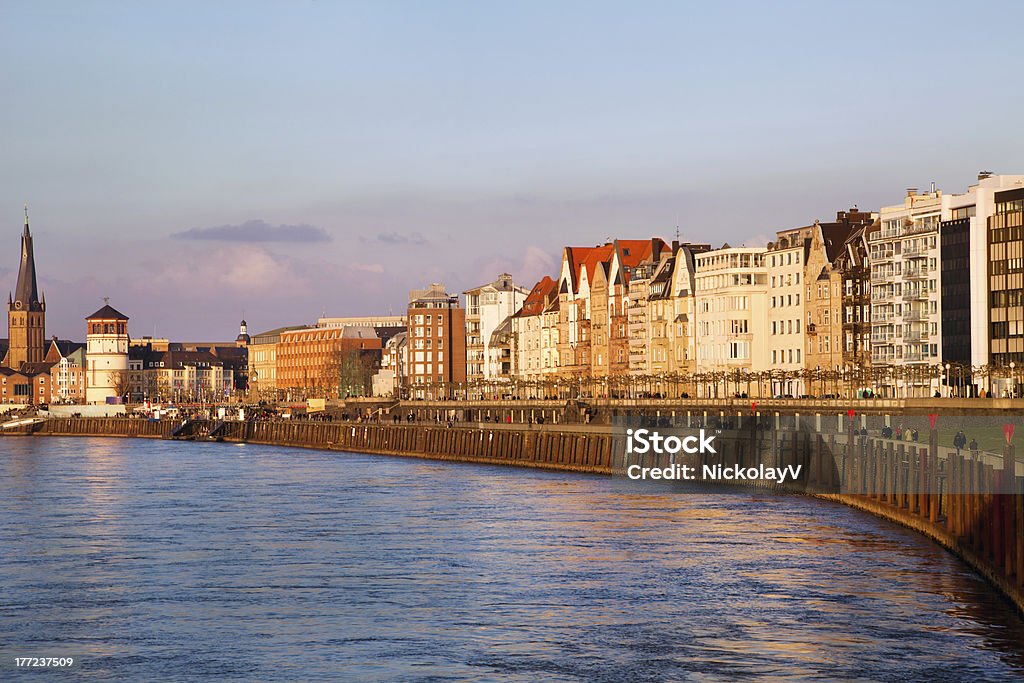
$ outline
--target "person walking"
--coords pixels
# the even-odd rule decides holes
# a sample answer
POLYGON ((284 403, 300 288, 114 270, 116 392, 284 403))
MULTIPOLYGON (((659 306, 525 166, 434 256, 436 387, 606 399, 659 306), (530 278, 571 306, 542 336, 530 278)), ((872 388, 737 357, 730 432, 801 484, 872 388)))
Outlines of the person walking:
POLYGON ((953 441, 953 445, 956 449, 958 457, 960 454, 961 450, 967 446, 967 440, 965 435, 963 431, 959 430, 954 437, 953 441))
POLYGON ((979 446, 975 438, 972 438, 969 445, 969 449, 973 460, 977 460, 979 453, 979 446))

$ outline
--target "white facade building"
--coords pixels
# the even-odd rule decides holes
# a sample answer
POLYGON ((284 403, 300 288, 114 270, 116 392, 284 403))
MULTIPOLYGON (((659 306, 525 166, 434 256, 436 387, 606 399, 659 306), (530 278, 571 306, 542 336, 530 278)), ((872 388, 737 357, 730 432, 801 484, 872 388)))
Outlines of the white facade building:
POLYGON ((796 374, 805 367, 803 353, 806 343, 802 294, 805 285, 802 281, 807 255, 807 244, 811 238, 811 226, 777 232, 777 241, 770 245, 766 257, 768 280, 768 334, 767 339, 769 369, 780 371, 777 378, 772 380, 771 395, 798 396, 806 393, 802 381, 796 374))
POLYGON ((765 259, 767 251, 764 247, 730 247, 726 245, 720 249, 695 255, 696 327, 697 372, 719 371, 725 373, 722 381, 711 390, 721 395, 745 391, 747 373, 766 370, 769 364, 768 346, 765 342, 768 326, 768 273, 765 259))
POLYGON ((871 270, 872 341, 872 366, 903 368, 892 375, 880 375, 878 389, 883 396, 899 397, 930 396, 938 384, 931 366, 939 364, 942 354, 939 266, 939 227, 942 211, 942 194, 939 189, 920 194, 912 187, 901 205, 882 207, 880 213, 881 229, 870 234, 868 241, 871 270))
POLYGON ((128 360, 129 340, 127 326, 128 318, 108 304, 87 318, 86 381, 86 404, 105 404, 108 398, 117 397, 129 389, 128 360))
POLYGON ((530 291, 513 283, 511 274, 503 273, 495 281, 464 292, 466 316, 466 381, 486 379, 491 380, 503 376, 502 367, 509 365, 509 349, 491 349, 494 333, 505 320, 520 310, 530 291))

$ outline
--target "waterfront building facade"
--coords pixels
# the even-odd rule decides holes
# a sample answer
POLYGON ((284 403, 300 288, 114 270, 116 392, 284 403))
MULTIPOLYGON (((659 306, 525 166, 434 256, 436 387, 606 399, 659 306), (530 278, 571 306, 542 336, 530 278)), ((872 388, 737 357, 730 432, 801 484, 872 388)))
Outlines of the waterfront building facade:
MULTIPOLYGON (((834 222, 823 223, 817 220, 811 227, 806 257, 804 303, 806 342, 804 361, 805 369, 806 393, 813 395, 837 396, 846 385, 846 375, 855 376, 847 362, 847 354, 855 351, 855 340, 846 338, 846 331, 858 323, 861 342, 865 333, 864 325, 854 321, 869 317, 869 309, 855 311, 851 302, 848 309, 844 307, 845 287, 848 280, 846 269, 848 245, 853 234, 862 230, 875 220, 874 214, 860 211, 855 207, 845 211, 839 211, 834 222)), ((849 300, 855 298, 851 274, 849 300)))
MULTIPOLYGON (((979 201, 975 223, 983 225, 987 238, 985 282, 979 287, 972 276, 972 304, 977 301, 977 290, 984 290, 988 299, 975 309, 989 312, 990 318, 985 326, 987 333, 984 342, 989 355, 988 363, 1001 369, 1006 378, 997 385, 989 386, 989 390, 1000 396, 1020 397, 1022 393, 1021 377, 1024 372, 1024 176, 1011 176, 998 183, 999 191, 993 192, 991 213, 979 201)), ((972 256, 977 248, 973 239, 970 247, 972 256)), ((972 316, 972 332, 977 329, 977 324, 972 316)), ((972 257, 971 268, 973 273, 977 263, 972 257)), ((990 178, 986 176, 978 182, 984 183, 990 178)), ((972 346, 972 355, 977 350, 972 346)))
POLYGON ((260 333, 252 336, 248 349, 249 359, 250 391, 258 398, 264 400, 275 400, 278 395, 277 370, 277 351, 281 338, 281 334, 285 332, 309 328, 308 326, 284 326, 260 333))
POLYGON ((710 373, 709 381, 698 385, 699 390, 716 397, 744 393, 749 385, 749 374, 769 369, 768 345, 764 342, 768 332, 768 295, 767 247, 732 247, 726 244, 722 248, 695 255, 696 353, 697 372, 710 373))
POLYGON ((458 297, 447 293, 443 284, 434 283, 427 289, 410 291, 407 315, 408 349, 407 379, 410 395, 414 398, 452 398, 466 386, 466 335, 465 312, 460 306, 458 297))
POLYGON ((292 398, 308 398, 312 397, 337 398, 368 395, 371 390, 371 377, 379 366, 382 346, 380 338, 373 327, 348 325, 339 327, 312 327, 281 331, 275 352, 276 368, 276 387, 292 398))
POLYGON ((130 380, 128 362, 129 339, 128 328, 128 317, 107 304, 87 318, 86 383, 86 404, 103 404, 112 399, 123 399, 130 392, 130 380))
POLYGON ((77 404, 85 402, 86 394, 85 374, 86 360, 86 344, 53 338, 50 343, 44 361, 50 369, 51 391, 50 402, 62 404, 77 404))
POLYGON ((872 222, 854 228, 845 242, 841 251, 832 265, 842 275, 842 297, 841 302, 843 313, 842 331, 843 335, 843 373, 849 376, 851 382, 858 381, 849 386, 861 392, 868 388, 866 378, 871 362, 871 331, 870 266, 868 255, 867 238, 881 227, 876 214, 871 214, 872 222))
POLYGON ((881 228, 869 236, 869 257, 871 266, 872 365, 883 370, 876 373, 876 388, 882 396, 901 397, 930 396, 939 386, 934 371, 942 359, 939 272, 939 227, 942 211, 942 191, 934 189, 923 194, 911 187, 902 204, 884 207, 880 211, 881 228))
POLYGON ((696 338, 694 333, 696 328, 695 267, 695 254, 710 252, 710 244, 683 243, 678 245, 675 249, 670 288, 670 293, 672 304, 672 324, 670 328, 671 372, 682 375, 687 375, 696 371, 696 338))
POLYGON ((659 355, 664 355, 667 333, 664 329, 664 307, 666 283, 668 272, 664 267, 666 261, 672 257, 672 253, 660 239, 652 243, 651 253, 633 268, 628 277, 626 312, 628 337, 628 372, 634 375, 647 375, 652 373, 653 367, 652 363, 657 363, 662 372, 667 362, 664 357, 654 362, 655 350, 655 331, 660 332, 657 347, 659 355), (662 283, 658 289, 661 296, 655 298, 655 308, 662 316, 656 331, 652 315, 652 284, 659 271, 662 275, 662 283))
POLYGON ((769 367, 772 371, 771 388, 772 395, 799 396, 806 393, 801 371, 805 366, 805 334, 811 327, 803 321, 806 301, 804 275, 813 226, 777 231, 777 240, 769 244, 765 257, 768 275, 768 335, 767 339, 769 367))
POLYGON ((52 379, 49 369, 43 364, 22 364, 20 371, 0 365, 0 403, 34 405, 42 405, 49 404, 52 399, 51 393, 52 379))
POLYGON ((236 390, 234 372, 230 365, 209 350, 185 349, 182 344, 170 344, 169 347, 135 344, 129 348, 129 371, 132 400, 136 402, 146 401, 155 402, 213 403, 229 399, 236 390))
POLYGON ((662 240, 653 238, 648 240, 618 240, 594 247, 564 247, 558 283, 559 307, 558 353, 559 361, 558 374, 579 379, 596 376, 628 374, 630 368, 629 353, 629 283, 639 265, 667 248, 662 240))
POLYGON ((550 370, 550 357, 545 356, 543 338, 545 312, 549 309, 553 302, 557 302, 557 283, 551 278, 545 275, 529 292, 520 308, 512 317, 512 332, 514 367, 513 371, 517 378, 532 382, 540 381, 546 369, 550 370))
POLYGON ((646 308, 648 347, 646 366, 647 373, 657 378, 654 391, 659 396, 666 396, 665 377, 673 371, 672 328, 674 324, 674 306, 672 296, 672 278, 676 256, 675 250, 665 250, 646 286, 646 308))
POLYGON ((405 385, 408 354, 408 334, 405 330, 395 334, 385 342, 382 351, 380 368, 373 378, 373 395, 379 397, 402 398, 402 389, 405 385))
POLYGON ((495 337, 494 333, 508 319, 520 310, 529 292, 524 288, 515 284, 510 274, 502 272, 496 280, 464 292, 466 328, 466 381, 470 382, 503 378, 508 379, 511 366, 511 332, 495 337), (497 342, 498 346, 492 348, 492 341, 497 342))

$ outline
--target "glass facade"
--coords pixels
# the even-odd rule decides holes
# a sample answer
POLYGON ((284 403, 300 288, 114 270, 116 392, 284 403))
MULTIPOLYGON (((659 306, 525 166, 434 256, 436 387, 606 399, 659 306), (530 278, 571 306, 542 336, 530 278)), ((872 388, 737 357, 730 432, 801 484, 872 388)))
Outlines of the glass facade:
POLYGON ((992 365, 1007 366, 1011 362, 1021 365, 1024 361, 1024 189, 995 193, 996 211, 988 220, 988 238, 990 309, 990 357, 992 365))

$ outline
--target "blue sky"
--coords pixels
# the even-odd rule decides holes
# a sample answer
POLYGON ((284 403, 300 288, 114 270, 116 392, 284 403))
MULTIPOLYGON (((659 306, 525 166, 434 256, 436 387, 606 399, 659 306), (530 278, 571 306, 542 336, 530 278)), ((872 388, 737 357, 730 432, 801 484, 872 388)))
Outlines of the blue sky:
POLYGON ((595 244, 609 237, 673 236, 677 224, 685 238, 715 243, 761 241, 778 229, 824 219, 853 204, 872 209, 899 201, 905 187, 937 182, 945 191, 963 191, 980 169, 1024 173, 1019 127, 1022 3, 878 3, 324 2, 110 3, 0 2, 0 218, 0 285, 14 285, 22 202, 29 202, 50 333, 82 338, 85 317, 107 297, 132 318, 132 332, 195 340, 232 337, 243 311, 254 330, 311 321, 320 314, 351 315, 402 310, 408 289, 439 280, 460 291, 508 270, 528 287, 542 274, 554 274, 562 244, 595 244))

